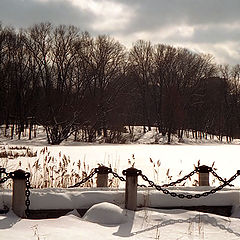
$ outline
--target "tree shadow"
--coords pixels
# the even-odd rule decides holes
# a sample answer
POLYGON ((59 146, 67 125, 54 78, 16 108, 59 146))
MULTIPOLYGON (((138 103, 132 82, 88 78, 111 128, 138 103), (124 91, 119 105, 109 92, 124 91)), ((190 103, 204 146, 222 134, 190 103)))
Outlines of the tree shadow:
MULTIPOLYGON (((21 220, 21 218, 16 216, 12 211, 10 211, 6 214, 3 215, 5 216, 1 219, 0 220, 0 229, 8 229, 14 226, 17 222, 21 220)), ((0 215, 0 216, 4 216, 2 215, 0 215)))
POLYGON ((231 228, 225 226, 217 221, 217 219, 213 217, 210 217, 206 214, 197 214, 197 215, 191 218, 185 219, 171 219, 164 221, 161 220, 163 219, 159 219, 159 221, 163 221, 162 222, 153 226, 152 227, 137 231, 130 233, 129 237, 130 236, 133 236, 139 234, 149 231, 157 229, 171 225, 182 223, 192 223, 192 222, 200 224, 201 223, 209 224, 224 231, 226 231, 229 233, 233 234, 237 237, 240 237, 240 233, 238 232, 233 231, 231 228))

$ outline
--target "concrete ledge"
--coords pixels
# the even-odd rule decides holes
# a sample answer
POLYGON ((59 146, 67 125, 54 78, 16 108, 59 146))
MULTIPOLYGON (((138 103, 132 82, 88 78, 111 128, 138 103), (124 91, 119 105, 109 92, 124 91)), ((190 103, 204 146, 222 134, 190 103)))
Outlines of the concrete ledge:
MULTIPOLYGON (((73 209, 55 209, 51 210, 47 209, 48 210, 30 210, 29 215, 29 219, 41 219, 54 218, 58 218, 65 215, 69 212, 73 211, 73 209)), ((81 217, 85 214, 88 209, 77 209, 77 210, 81 217)))
MULTIPOLYGON (((230 217, 231 215, 232 210, 232 206, 192 206, 185 207, 187 206, 183 207, 167 207, 155 208, 158 209, 169 209, 167 210, 176 209, 182 209, 207 213, 215 214, 223 216, 230 217)), ((73 211, 73 209, 51 209, 53 210, 48 209, 44 209, 42 210, 30 210, 29 219, 43 219, 54 218, 58 218, 65 215, 69 212, 73 211)), ((88 209, 77 209, 77 210, 81 217, 86 213, 88 209)), ((8 212, 8 210, 0 210, 0 214, 4 214, 8 212)), ((139 208, 136 210, 140 210, 143 208, 139 208)))

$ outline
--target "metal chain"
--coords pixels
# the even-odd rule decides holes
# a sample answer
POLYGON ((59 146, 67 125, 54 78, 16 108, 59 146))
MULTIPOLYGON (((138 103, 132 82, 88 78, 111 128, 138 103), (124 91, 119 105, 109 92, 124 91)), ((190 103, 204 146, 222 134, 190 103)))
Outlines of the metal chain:
POLYGON ((5 183, 10 177, 8 174, 7 176, 2 178, 1 180, 0 178, 0 184, 5 183))
POLYGON ((5 168, 0 168, 0 177, 1 175, 1 174, 5 174, 6 176, 0 179, 0 184, 4 183, 9 179, 11 178, 10 173, 7 173, 5 168))
POLYGON ((125 181, 127 180, 123 177, 119 175, 115 172, 111 171, 111 172, 115 178, 117 178, 121 181, 125 181))
POLYGON ((137 184, 138 187, 142 187, 146 188, 147 186, 144 184, 137 184))
POLYGON ((157 189, 155 190, 161 191, 165 194, 168 194, 172 196, 173 197, 178 197, 182 199, 185 198, 190 199, 195 198, 206 197, 211 194, 213 194, 222 189, 227 185, 234 180, 240 175, 240 171, 238 170, 236 174, 232 176, 229 180, 225 182, 221 185, 218 187, 207 192, 206 192, 199 194, 192 195, 190 194, 180 194, 173 192, 168 191, 170 190, 165 189, 160 186, 155 184, 153 181, 149 180, 147 176, 142 174, 139 175, 143 178, 143 180, 148 182, 151 187, 155 187, 157 189))
POLYGON ((70 188, 78 187, 86 182, 90 179, 98 172, 98 168, 95 168, 94 171, 91 172, 87 177, 83 179, 79 182, 74 185, 67 187, 70 188))
POLYGON ((164 187, 175 186, 177 184, 181 183, 181 182, 186 180, 191 177, 198 172, 198 169, 197 168, 191 172, 180 179, 179 179, 176 181, 172 182, 168 184, 164 184, 160 186, 162 187, 164 187))
MULTIPOLYGON (((194 170, 188 174, 183 177, 184 178, 179 179, 176 181, 172 182, 168 184, 164 184, 160 186, 162 187, 164 187, 175 186, 177 184, 181 183, 181 182, 186 180, 194 175, 194 174, 199 172, 200 168, 198 167, 196 167, 195 170, 194 170)), ((213 175, 215 177, 221 182, 225 183, 228 181, 226 180, 225 180, 221 177, 211 168, 209 168, 209 173, 210 171, 213 175)), ((228 183, 227 185, 231 186, 235 186, 233 185, 228 183)))
POLYGON ((26 198, 25 202, 26 208, 25 213, 27 217, 29 217, 30 211, 29 206, 30 208, 30 179, 29 181, 30 174, 28 171, 25 175, 26 179, 26 189, 25 194, 26 198))
MULTIPOLYGON (((227 181, 225 180, 221 177, 212 169, 211 172, 214 177, 215 177, 221 182, 225 183, 227 181)), ((232 186, 233 186, 235 185, 229 184, 227 185, 232 186)))
MULTIPOLYGON (((99 172, 99 168, 95 168, 93 172, 90 175, 83 179, 79 182, 72 186, 67 187, 70 188, 78 187, 86 182, 90 179, 97 173, 99 172)), ((111 168, 109 168, 108 173, 112 173, 114 177, 120 179, 118 180, 126 182, 126 179, 118 174, 119 173, 113 172, 111 168)), ((146 185, 142 184, 140 184, 142 185, 138 184, 138 187, 147 187, 146 185)))
MULTIPOLYGON (((121 181, 127 182, 126 181, 126 179, 115 172, 111 171, 111 172, 115 178, 117 178, 121 181)), ((138 187, 148 187, 146 185, 142 184, 137 184, 138 187)))

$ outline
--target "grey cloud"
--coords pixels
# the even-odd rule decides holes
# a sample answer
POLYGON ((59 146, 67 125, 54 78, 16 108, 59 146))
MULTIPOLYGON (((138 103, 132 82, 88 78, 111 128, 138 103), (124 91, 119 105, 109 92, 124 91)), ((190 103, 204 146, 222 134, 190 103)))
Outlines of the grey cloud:
MULTIPOLYGON (((0 0, 0 20, 5 25, 11 25, 15 27, 26 27, 36 23, 49 21, 55 24, 71 24, 76 26, 85 31, 90 31, 92 35, 101 34, 109 34, 113 36, 120 36, 132 42, 136 41, 135 37, 140 35, 135 33, 147 33, 147 36, 151 36, 155 37, 154 42, 162 42, 171 44, 178 43, 198 44, 200 46, 208 44, 210 49, 218 43, 224 44, 230 41, 236 44, 231 46, 236 46, 240 39, 240 16, 239 12, 240 8, 240 0, 94 0, 99 3, 106 2, 119 3, 130 9, 134 13, 126 26, 109 31, 104 31, 103 28, 99 29, 91 29, 94 23, 101 21, 93 12, 81 9, 71 4, 70 1, 62 0, 50 0, 45 2, 41 2, 37 0, 0 0), (182 25, 190 26, 194 28, 194 35, 183 35, 179 32, 174 32, 169 36, 159 36, 158 31, 182 25), (234 24, 239 27, 233 28, 227 27, 234 24)), ((230 56, 229 53, 222 50, 214 49, 217 57, 226 59, 230 63, 240 62, 240 46, 237 50, 239 54, 238 58, 230 56)), ((146 39, 152 41, 154 39, 146 39)))
POLYGON ((218 25, 205 29, 197 28, 191 40, 195 42, 196 43, 198 42, 205 43, 230 42, 228 41, 234 42, 238 42, 240 39, 240 28, 236 29, 232 29, 224 26, 218 25))
POLYGON ((126 4, 130 7, 134 7, 136 16, 127 31, 135 31, 153 29, 157 29, 162 26, 170 25, 183 24, 195 25, 210 24, 216 24, 238 22, 240 23, 240 17, 239 13, 240 7, 240 0, 153 0, 149 1, 143 0, 134 1, 124 0, 119 1, 126 4))
POLYGON ((227 51, 223 49, 215 48, 212 53, 214 57, 215 56, 218 59, 222 59, 221 63, 222 62, 228 64, 230 64, 235 65, 240 63, 240 44, 236 45, 238 46, 235 46, 234 50, 238 53, 239 58, 233 58, 233 56, 227 51))
POLYGON ((196 43, 204 43, 213 44, 221 42, 221 43, 228 42, 238 42, 240 39, 240 25, 239 28, 233 28, 223 25, 221 25, 217 24, 219 25, 214 25, 202 27, 196 27, 195 26, 194 31, 192 36, 184 36, 177 32, 164 39, 165 40, 179 42, 186 41, 190 41, 196 43))
POLYGON ((57 25, 60 24, 69 24, 74 25, 79 27, 83 30, 89 30, 89 25, 94 19, 94 15, 86 11, 81 11, 80 9, 73 6, 67 2, 63 0, 59 1, 55 1, 43 2, 28 0, 0 0, 0 21, 5 25, 11 25, 15 27, 26 27, 36 23, 49 21, 50 22, 57 25))

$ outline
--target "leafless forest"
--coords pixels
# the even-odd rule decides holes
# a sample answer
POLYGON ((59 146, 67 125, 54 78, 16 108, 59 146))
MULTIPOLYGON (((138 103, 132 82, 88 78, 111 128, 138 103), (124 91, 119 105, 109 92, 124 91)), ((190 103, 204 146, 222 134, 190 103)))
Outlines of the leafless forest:
POLYGON ((82 32, 74 26, 54 26, 49 23, 41 23, 25 29, 17 30, 10 27, 0 26, 0 124, 11 131, 10 137, 17 133, 20 139, 24 129, 29 128, 29 139, 34 125, 42 125, 46 130, 49 143, 54 144, 59 144, 71 134, 75 134, 76 141, 79 131, 84 132, 84 141, 93 142, 97 136, 103 136, 107 142, 121 142, 121 136, 126 127, 140 125, 147 131, 156 126, 159 132, 168 137, 170 143, 171 135, 177 133, 180 141, 184 131, 190 131, 196 137, 205 137, 209 134, 218 135, 220 139, 226 135, 228 141, 240 137, 240 65, 233 66, 216 64, 212 56, 208 55, 195 53, 187 49, 161 44, 154 45, 150 42, 139 40, 129 49, 111 37, 104 35, 93 37, 87 32, 82 32))

